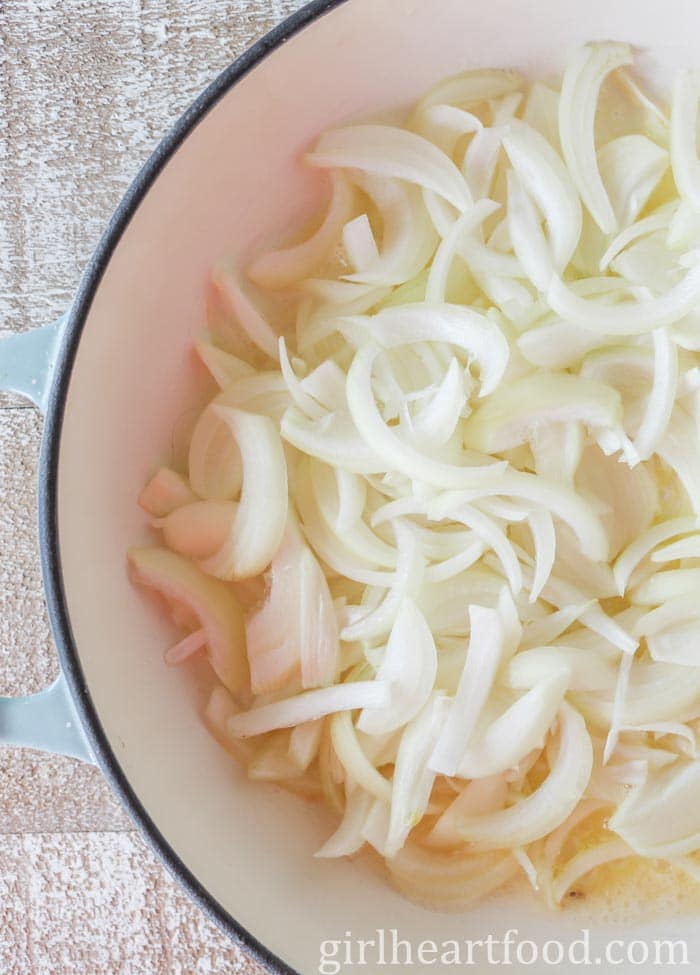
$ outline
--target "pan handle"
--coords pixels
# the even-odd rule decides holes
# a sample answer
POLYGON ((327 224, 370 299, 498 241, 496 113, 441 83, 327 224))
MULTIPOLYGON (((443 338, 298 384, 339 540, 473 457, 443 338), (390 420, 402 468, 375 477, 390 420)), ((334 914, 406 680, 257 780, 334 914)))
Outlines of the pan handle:
MULTIPOLYGON (((24 746, 74 757, 93 764, 95 760, 63 674, 52 685, 38 693, 21 697, 0 697, 0 744, 24 746)), ((0 390, 15 392, 28 398, 44 413, 49 402, 54 366, 68 316, 67 312, 60 319, 46 326, 15 334, 0 340, 0 390)))

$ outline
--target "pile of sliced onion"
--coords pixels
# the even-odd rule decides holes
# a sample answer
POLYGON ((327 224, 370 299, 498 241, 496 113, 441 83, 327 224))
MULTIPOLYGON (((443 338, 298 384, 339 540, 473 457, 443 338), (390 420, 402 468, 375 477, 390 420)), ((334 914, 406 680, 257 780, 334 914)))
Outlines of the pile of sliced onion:
POLYGON ((627 73, 633 57, 627 44, 588 44, 571 55, 558 87, 497 70, 470 71, 434 86, 401 124, 348 125, 323 133, 305 160, 329 186, 328 203, 310 235, 293 237, 242 268, 224 260, 214 272, 208 337, 196 347, 218 390, 194 426, 186 471, 159 468, 139 498, 160 543, 130 552, 134 581, 160 593, 181 633, 164 655, 171 666, 200 656, 210 664, 211 698, 204 718, 215 736, 251 775, 325 800, 339 816, 318 856, 347 856, 367 845, 386 860, 390 878, 407 896, 442 909, 463 909, 522 873, 552 907, 613 859, 667 858, 700 877, 700 755, 700 166, 696 146, 700 74, 680 74, 666 112, 627 73))

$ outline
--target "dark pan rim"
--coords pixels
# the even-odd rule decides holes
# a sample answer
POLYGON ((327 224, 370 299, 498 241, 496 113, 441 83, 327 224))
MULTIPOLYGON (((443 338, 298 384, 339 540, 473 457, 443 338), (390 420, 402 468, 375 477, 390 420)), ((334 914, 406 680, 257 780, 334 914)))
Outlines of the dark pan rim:
POLYGON ((62 344, 57 359, 45 422, 41 451, 38 495, 40 556, 49 618, 60 661, 94 753, 104 774, 153 850, 202 910, 241 947, 275 975, 298 975, 293 969, 270 951, 229 914, 195 877, 172 848, 148 814, 123 771, 101 723, 86 682, 72 631, 66 600, 58 532, 58 470, 61 434, 70 380, 82 331, 104 272, 126 228, 152 185, 178 148, 208 113, 232 87, 267 56, 289 39, 319 18, 347 0, 312 0, 260 39, 222 72, 187 109, 157 147, 131 184, 111 218, 82 278, 70 310, 62 344))

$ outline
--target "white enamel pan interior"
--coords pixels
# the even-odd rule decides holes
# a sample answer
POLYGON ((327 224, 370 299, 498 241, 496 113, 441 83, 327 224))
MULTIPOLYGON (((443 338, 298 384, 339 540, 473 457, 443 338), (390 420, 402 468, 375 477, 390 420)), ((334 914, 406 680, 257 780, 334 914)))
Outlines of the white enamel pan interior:
MULTIPOLYGON (((494 900, 462 916, 435 914, 406 902, 363 862, 319 862, 311 856, 332 826, 325 812, 270 787, 250 784, 203 728, 197 709, 202 703, 187 670, 166 669, 161 653, 174 634, 155 609, 127 580, 125 548, 147 537, 145 519, 136 504, 137 493, 158 462, 168 461, 193 401, 196 372, 190 348, 204 326, 204 288, 210 267, 225 251, 245 258, 266 238, 280 236, 317 202, 318 179, 301 168, 298 156, 324 127, 350 117, 410 102, 440 77, 475 66, 515 66, 534 76, 560 69, 567 47, 591 39, 625 39, 638 47, 643 66, 700 66, 700 6, 696 0, 585 0, 345 0, 313 18, 232 85, 191 132, 152 183, 111 254, 86 315, 65 398, 60 390, 48 430, 58 440, 47 448, 58 466, 47 506, 55 503, 55 536, 74 650, 65 631, 59 634, 74 690, 89 692, 102 762, 172 867, 235 936, 241 926, 268 951, 268 964, 306 974, 318 971, 320 942, 346 936, 372 938, 377 928, 394 929, 411 941, 500 936, 510 927, 535 940, 576 937, 582 919, 537 910, 527 897, 506 903, 494 900)), ((593 939, 684 936, 694 957, 700 957, 700 925, 678 918, 624 928, 594 924, 593 939)), ((486 959, 472 971, 488 971, 486 959)), ((82 316, 91 296, 83 294, 82 316)))

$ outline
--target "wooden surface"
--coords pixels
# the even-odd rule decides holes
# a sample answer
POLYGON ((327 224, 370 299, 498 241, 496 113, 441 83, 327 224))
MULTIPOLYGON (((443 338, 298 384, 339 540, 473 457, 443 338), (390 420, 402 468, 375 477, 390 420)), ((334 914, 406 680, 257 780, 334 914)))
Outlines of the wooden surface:
MULTIPOLYGON (((61 314, 69 302, 79 276, 109 216, 133 176, 161 136, 208 81, 257 37, 301 5, 301 0, 0 0, 0 333, 44 324, 61 314)), ((0 974, 5 975, 202 975, 213 973, 257 973, 263 971, 245 957, 193 906, 161 869, 112 796, 98 771, 71 760, 0 747, 0 974)), ((0 695, 37 691, 56 675, 57 667, 44 609, 37 553, 35 492, 41 418, 13 396, 1 396, 0 411, 0 695)))

